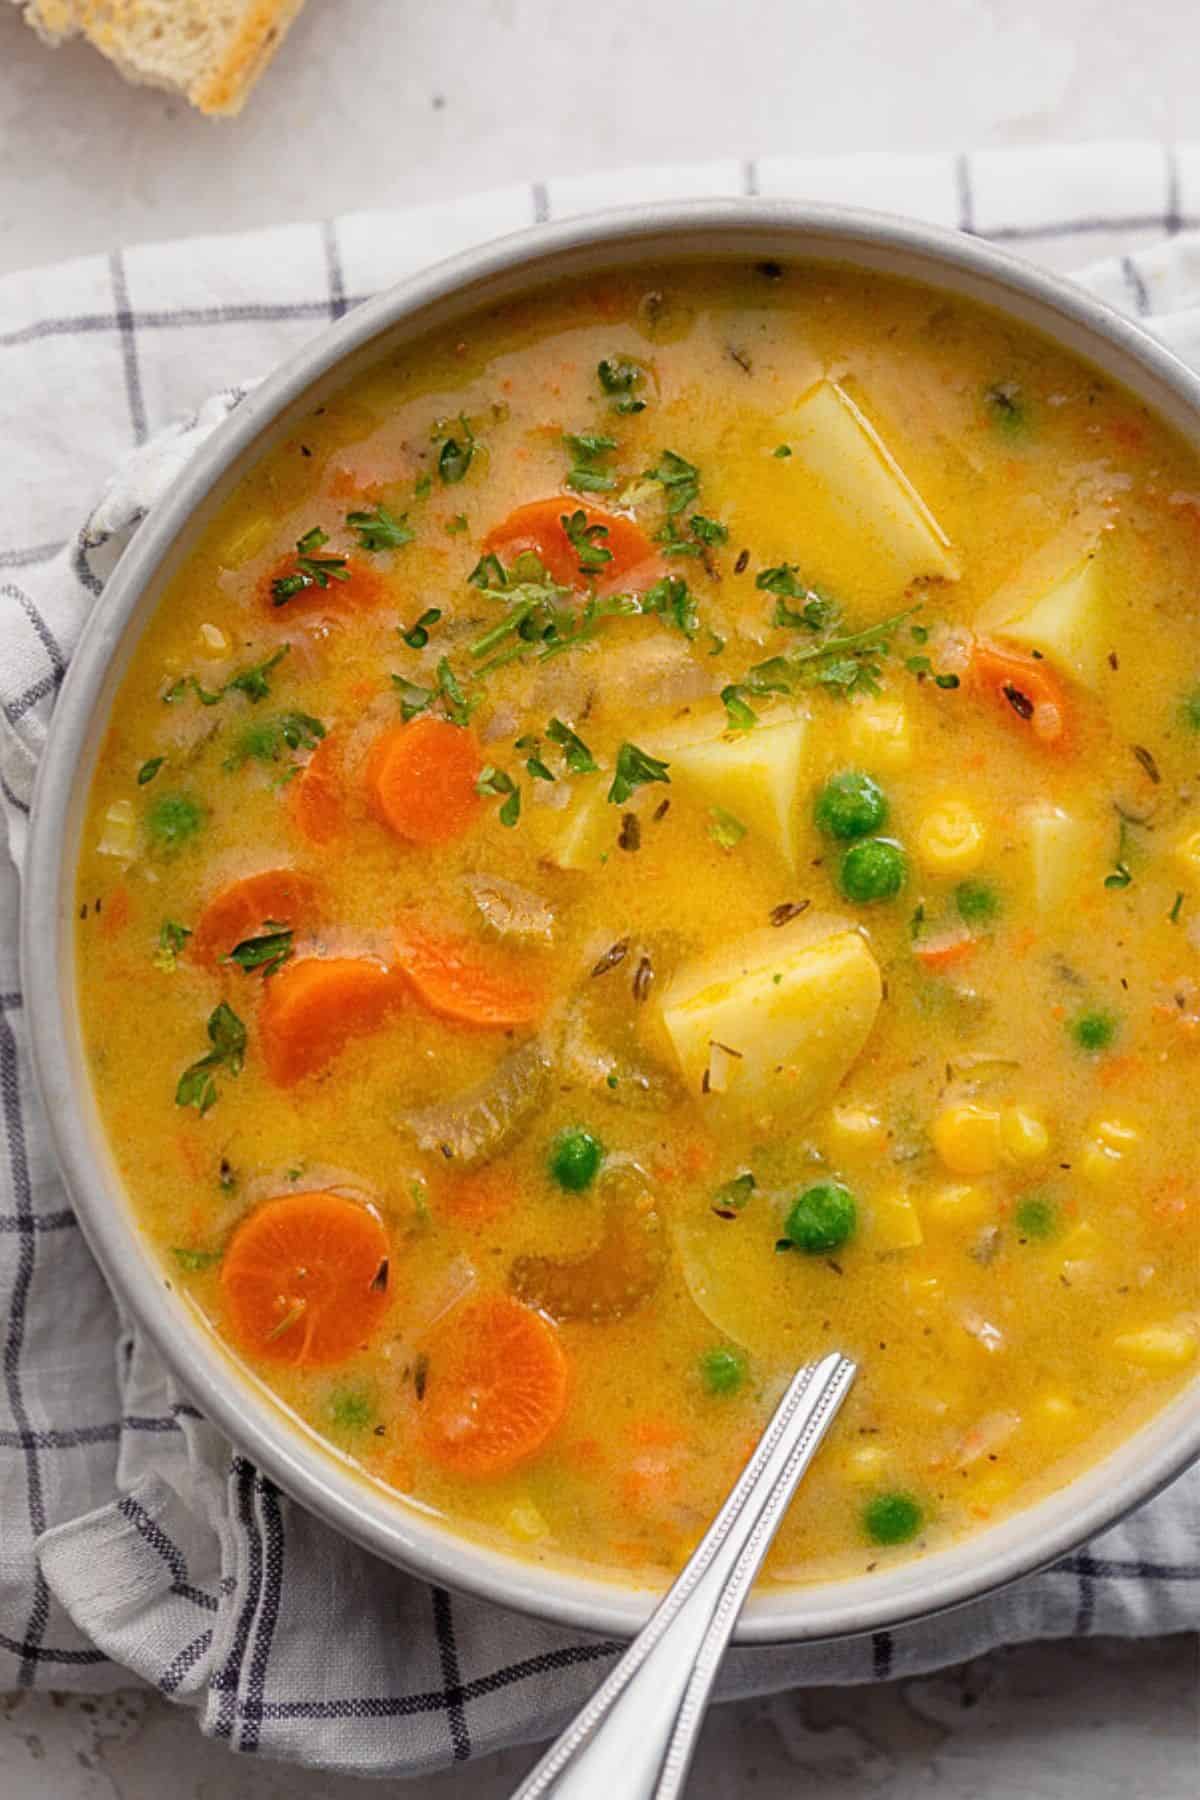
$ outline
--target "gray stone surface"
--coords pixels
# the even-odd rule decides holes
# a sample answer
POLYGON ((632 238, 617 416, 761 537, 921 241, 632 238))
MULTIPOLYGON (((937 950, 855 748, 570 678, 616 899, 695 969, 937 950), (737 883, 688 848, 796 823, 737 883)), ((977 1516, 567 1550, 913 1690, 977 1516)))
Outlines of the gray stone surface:
MULTIPOLYGON (((48 53, 0 0, 0 272, 128 241, 238 228, 368 206, 401 205, 557 172, 736 153, 998 145, 1060 139, 1196 136, 1196 0, 1155 0, 1145 9, 1084 0, 867 0, 841 7, 819 0, 698 0, 665 13, 638 0, 456 0, 452 7, 399 0, 314 0, 241 121, 214 125, 163 94, 130 90, 83 47, 48 53)), ((826 1690, 723 1709, 709 1720, 691 1790, 696 1799, 815 1800, 1193 1800, 1197 1792, 1195 1644, 1175 1639, 1161 1644, 1032 1647, 987 1658, 960 1671, 871 1690, 826 1690)), ((191 1716, 144 1692, 99 1701, 32 1696, 0 1702, 0 1798, 13 1800, 347 1800, 360 1784, 242 1762, 198 1737, 191 1716)), ((529 1764, 531 1752, 514 1752, 406 1788, 418 1800, 500 1800, 529 1764)))

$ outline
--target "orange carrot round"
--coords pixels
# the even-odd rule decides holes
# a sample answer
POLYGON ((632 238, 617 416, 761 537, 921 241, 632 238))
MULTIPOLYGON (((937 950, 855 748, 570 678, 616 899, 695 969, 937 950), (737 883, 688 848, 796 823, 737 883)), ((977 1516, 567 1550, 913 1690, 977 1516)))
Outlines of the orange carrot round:
POLYGON ((291 819, 298 832, 311 843, 324 846, 339 836, 345 824, 341 783, 341 742, 337 734, 330 732, 320 741, 300 774, 288 785, 287 792, 291 819))
POLYGON ((918 942, 914 947, 914 954, 926 971, 936 973, 958 967, 970 959, 977 947, 977 940, 968 933, 961 933, 926 942, 918 942))
POLYGON ((241 1349, 257 1358, 299 1366, 320 1366, 342 1361, 363 1347, 387 1309, 389 1240, 382 1222, 365 1206, 327 1191, 310 1191, 268 1200, 239 1224, 223 1260, 220 1276, 230 1334, 241 1349))
MULTIPOLYGON (((660 560, 649 537, 634 521, 622 515, 606 512, 583 502, 578 496, 565 494, 519 506, 485 536, 482 549, 510 563, 523 552, 534 552, 553 582, 565 587, 586 587, 593 580, 603 586, 623 579, 639 565, 657 564, 660 560), (610 559, 592 571, 580 570, 578 553, 561 521, 581 510, 586 514, 586 528, 601 526, 606 534, 591 541, 610 553, 610 559)), ((647 569, 651 581, 661 570, 647 569)))
POLYGON ((992 697, 1006 718, 1044 748, 1060 751, 1068 749, 1071 704, 1065 685, 1043 660, 986 640, 979 640, 974 647, 969 675, 976 689, 992 697))
POLYGON ((268 921, 295 931, 314 923, 318 915, 318 889, 309 877, 288 868, 272 868, 232 882, 210 898, 200 915, 188 947, 195 958, 207 967, 215 967, 238 943, 261 932, 268 921))
POLYGON ((483 764, 475 734, 444 719, 423 716, 385 730, 371 746, 366 767, 367 790, 373 808, 381 822, 405 842, 426 846, 448 842, 466 832, 483 804, 475 789, 483 764))
POLYGON ((536 1456, 559 1425, 566 1411, 569 1367, 556 1330, 542 1315, 503 1295, 464 1300, 441 1320, 427 1342, 428 1371, 421 1411, 421 1442, 430 1459, 455 1476, 477 1480, 500 1477, 536 1456))
POLYGON ((374 958, 307 958, 291 960, 264 985, 259 1017, 260 1042, 268 1074, 278 1085, 287 1086, 326 1067, 349 1039, 377 1029, 403 997, 403 987, 394 973, 374 958))
POLYGON ((544 1009, 544 996, 538 988, 486 960, 466 938, 439 936, 415 927, 402 927, 397 948, 398 966, 426 1008, 439 1016, 462 1023, 488 1027, 524 1026, 535 1023, 544 1009))

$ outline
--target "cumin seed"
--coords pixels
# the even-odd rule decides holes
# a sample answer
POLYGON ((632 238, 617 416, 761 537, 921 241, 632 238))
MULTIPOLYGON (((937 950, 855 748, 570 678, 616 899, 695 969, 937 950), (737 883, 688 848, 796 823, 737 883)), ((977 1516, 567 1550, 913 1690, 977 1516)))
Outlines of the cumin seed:
POLYGON ((736 559, 734 566, 734 573, 738 575, 743 574, 749 565, 750 556, 750 552, 748 548, 743 548, 736 559))
POLYGON ((641 829, 639 820, 635 814, 626 811, 623 815, 617 844, 622 851, 635 852, 641 848, 641 829))
POLYGON ((423 1400, 426 1392, 429 1362, 428 1355, 422 1351, 416 1357, 413 1368, 414 1391, 418 1402, 423 1400))
POLYGON ((372 1291, 383 1292, 387 1289, 389 1277, 389 1259, 385 1257, 381 1262, 371 1284, 372 1291))
POLYGON ((1012 683, 1005 683, 1002 690, 1005 698, 1019 717, 1026 721, 1032 719, 1035 709, 1032 700, 1023 692, 1012 683))
POLYGON ((654 979, 654 973, 651 958, 647 955, 642 955, 634 975, 632 989, 634 1000, 640 1003, 646 1001, 654 979))
POLYGON ((769 915, 770 924, 775 927, 781 927, 795 918, 803 914, 812 904, 811 899, 806 898, 801 900, 781 903, 772 909, 769 915))
POLYGON ((1132 750, 1135 758, 1153 784, 1158 785, 1161 781, 1161 775, 1154 756, 1146 747, 1139 745, 1133 745, 1132 750))
POLYGON ((629 946, 628 939, 621 939, 613 944, 601 957, 593 967, 590 974, 593 978, 601 976, 620 964, 626 956, 629 946))

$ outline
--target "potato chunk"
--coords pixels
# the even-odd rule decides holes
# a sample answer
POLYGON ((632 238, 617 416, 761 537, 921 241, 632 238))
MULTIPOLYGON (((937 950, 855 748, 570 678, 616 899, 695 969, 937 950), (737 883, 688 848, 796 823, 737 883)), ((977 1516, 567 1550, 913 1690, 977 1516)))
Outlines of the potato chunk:
POLYGON ((732 733, 720 725, 704 737, 656 746, 656 752, 669 762, 673 783, 694 788, 700 795, 733 814, 754 833, 777 849, 790 868, 795 869, 798 852, 798 796, 809 728, 808 717, 798 716, 776 724, 762 723, 748 732, 732 733))
POLYGON ((791 1124, 829 1100, 865 1046, 883 996, 879 968, 864 938, 842 920, 828 918, 755 933, 732 947, 683 966, 668 984, 661 999, 661 1020, 688 1085, 717 1104, 785 1112, 791 1124), (715 1062, 720 1081, 711 1079, 715 1062))
POLYGON ((1058 669, 1091 689, 1098 689, 1111 645, 1108 639, 1106 586, 1101 554, 1094 545, 1081 559, 1076 548, 1049 546, 985 605, 980 621, 992 633, 1041 654, 1058 669))
POLYGON ((1041 914, 1050 914, 1087 889, 1097 889, 1101 884, 1110 859, 1106 836, 1092 821, 1084 820, 1047 801, 1037 801, 1020 810, 1018 820, 1028 848, 1035 904, 1041 914))

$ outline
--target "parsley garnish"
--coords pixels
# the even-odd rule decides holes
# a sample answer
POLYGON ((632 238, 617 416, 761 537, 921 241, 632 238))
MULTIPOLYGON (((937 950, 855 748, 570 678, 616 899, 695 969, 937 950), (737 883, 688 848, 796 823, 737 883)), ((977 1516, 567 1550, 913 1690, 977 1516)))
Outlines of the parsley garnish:
POLYGON ((634 415, 645 409, 646 401, 635 396, 635 390, 639 388, 645 379, 645 372, 636 362, 622 358, 602 359, 597 368, 598 379, 603 392, 611 398, 613 412, 623 415, 634 415))
POLYGON ((640 597, 640 611, 645 614, 657 614, 691 640, 695 638, 700 628, 697 606, 686 581, 678 577, 663 577, 640 597))
POLYGON ((806 629, 814 632, 831 629, 841 610, 832 598, 807 584, 800 576, 796 565, 785 563, 759 572, 755 582, 756 589, 772 594, 777 599, 771 623, 780 628, 806 629), (790 600, 801 600, 804 604, 798 608, 788 605, 790 600))
POLYGON ((709 809, 710 822, 707 835, 721 848, 728 851, 734 849, 746 835, 747 827, 734 815, 723 808, 715 806, 709 809))
POLYGON ((436 668, 437 689, 447 716, 456 725, 465 727, 478 703, 477 699, 469 698, 464 692, 447 658, 443 656, 439 661, 436 668))
POLYGON ((175 1096, 176 1105, 195 1106, 202 1116, 213 1104, 219 1095, 212 1072, 222 1067, 234 1078, 243 1068, 247 1037, 245 1025, 225 1002, 220 1002, 207 1021, 207 1034, 212 1047, 205 1055, 186 1069, 178 1079, 175 1096))
POLYGON ((1105 878, 1104 885, 1106 889, 1119 890, 1127 888, 1132 882, 1133 876, 1127 860, 1129 841, 1129 832, 1126 820, 1121 818, 1119 826, 1118 841, 1114 871, 1105 878))
POLYGON ((561 749, 567 769, 575 775, 598 771, 598 767, 589 748, 583 740, 558 717, 553 717, 547 727, 545 736, 561 749))
POLYGON ((614 776, 606 798, 611 804, 623 805, 637 788, 648 783, 660 782, 669 783, 669 763, 652 756, 626 740, 619 748, 614 776))
POLYGON ((742 689, 736 685, 731 684, 722 689, 720 697, 726 710, 729 730, 744 731, 754 728, 759 721, 758 716, 744 698, 742 689))
POLYGON ((747 1171, 722 1184, 713 1194, 711 1205, 714 1212, 725 1218, 731 1217, 744 1208, 756 1190, 757 1182, 753 1174, 747 1171))
POLYGON ((443 484, 452 485, 461 482, 467 474, 474 456, 476 440, 469 424, 464 416, 459 415, 459 423, 462 433, 462 441, 452 436, 445 437, 438 459, 438 471, 443 484))
POLYGON ((1178 922, 1185 897, 1183 891, 1177 891, 1175 897, 1173 905, 1168 915, 1169 922, 1174 923, 1178 922))
POLYGON ((365 551, 374 552, 398 548, 415 540, 416 532, 407 524, 407 514, 397 517, 381 504, 372 510, 351 512, 346 518, 346 524, 357 533, 360 547, 365 551))
POLYGON ((260 663, 235 673, 222 691, 238 691, 254 704, 270 696, 270 688, 267 677, 286 656, 290 649, 290 644, 285 644, 260 663))
POLYGON ((343 1389, 334 1394, 330 1404, 331 1418, 335 1427, 344 1430, 361 1430, 371 1423, 374 1416, 374 1407, 370 1397, 363 1389, 343 1389))
POLYGON ((790 457, 793 453, 790 446, 785 443, 776 447, 772 454, 775 459, 785 459, 790 457))
POLYGON ((329 542, 329 536, 321 527, 315 526, 296 541, 296 572, 275 578, 271 584, 272 602, 277 607, 285 604, 297 594, 314 586, 327 589, 331 581, 345 582, 351 579, 346 557, 321 557, 315 554, 329 542))
POLYGON ((561 515, 560 522, 576 554, 580 571, 586 573, 597 571, 613 560, 613 552, 598 541, 609 536, 608 527, 600 524, 588 525, 586 515, 581 508, 569 515, 561 515))
POLYGON ((698 468, 671 450, 663 450, 656 467, 645 471, 645 479, 659 483, 665 492, 667 516, 672 517, 695 503, 699 492, 700 474, 698 468))
POLYGON ((609 492, 616 486, 615 478, 604 466, 605 459, 617 448, 616 440, 600 434, 564 434, 563 443, 574 459, 567 477, 567 486, 578 492, 609 492))
POLYGON ((423 649, 429 642, 429 627, 439 622, 443 614, 440 608, 429 608, 422 613, 411 629, 401 633, 403 640, 411 649, 423 649))
POLYGON ((489 764, 484 767, 476 783, 476 790, 482 797, 504 797, 498 814, 501 824, 511 828, 518 822, 521 808, 521 789, 505 771, 489 764))
POLYGON ((236 945, 225 960, 236 963, 246 974, 261 968, 264 978, 276 972, 292 955, 293 931, 270 920, 264 922, 264 934, 243 940, 236 945))
POLYGON ((915 674, 920 681, 931 677, 938 689, 949 690, 957 689, 961 684, 960 677, 954 673, 936 673, 928 655, 917 655, 905 659, 905 668, 915 674))
POLYGON ((191 929, 174 920, 164 919, 160 927, 157 947, 153 960, 154 966, 164 972, 172 972, 176 969, 178 958, 185 946, 187 940, 192 934, 191 929))
POLYGON ((236 770, 251 760, 267 763, 277 762, 284 748, 312 750, 326 734, 325 727, 319 719, 300 711, 288 711, 250 725, 239 736, 233 750, 222 766, 228 770, 236 770))
POLYGON ((1011 380, 991 385, 984 392, 984 404, 994 425, 1006 436, 1015 437, 1022 436, 1028 425, 1028 412, 1019 385, 1011 380))
POLYGON ((445 530, 448 535, 459 535, 469 530, 469 521, 466 514, 457 513, 445 525, 445 530))
POLYGON ((188 1272, 200 1272, 213 1266, 221 1260, 222 1253, 218 1251, 193 1249, 185 1247, 172 1247, 171 1254, 180 1268, 188 1272))
POLYGON ((137 773, 137 783, 138 787, 147 785, 157 774, 163 766, 166 760, 165 756, 158 756, 143 763, 137 773))
POLYGON ((802 645, 748 669, 743 685, 753 693, 790 693, 818 685, 845 697, 858 692, 877 693, 882 672, 881 661, 890 652, 892 635, 915 609, 908 609, 860 632, 828 635, 812 645, 802 645))
POLYGON ((435 696, 435 690, 417 685, 406 678, 393 673, 391 679, 400 699, 403 720, 407 722, 429 707, 435 696))

